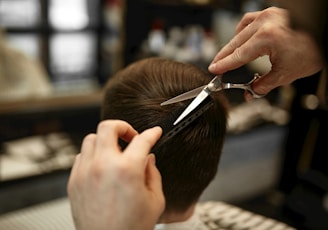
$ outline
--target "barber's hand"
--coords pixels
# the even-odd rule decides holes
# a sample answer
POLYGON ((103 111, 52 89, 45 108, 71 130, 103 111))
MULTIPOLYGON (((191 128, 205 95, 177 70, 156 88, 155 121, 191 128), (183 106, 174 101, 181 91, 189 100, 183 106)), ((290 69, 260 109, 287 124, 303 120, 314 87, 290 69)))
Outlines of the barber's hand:
POLYGON ((149 154, 151 148, 159 138, 162 132, 161 128, 157 127, 147 130, 139 134, 127 122, 116 120, 108 120, 100 123, 98 127, 97 134, 90 134, 86 136, 82 144, 81 153, 77 156, 72 169, 68 184, 68 193, 70 201, 73 218, 77 230, 121 230, 125 229, 144 230, 149 230, 153 228, 164 209, 165 201, 162 189, 161 178, 160 174, 155 165, 155 158, 153 154, 149 154), (123 152, 118 145, 119 137, 124 140, 130 142, 123 152))
MULTIPOLYGON (((279 86, 286 85, 299 78, 309 76, 319 71, 323 67, 323 63, 321 55, 315 42, 309 35, 303 32, 294 30, 290 28, 288 11, 280 8, 271 7, 262 11, 246 13, 237 26, 235 37, 218 52, 209 67, 209 71, 215 74, 222 74, 226 72, 240 67, 256 59, 261 56, 268 55, 272 66, 269 72, 253 83, 253 90, 259 94, 266 94, 273 89, 279 86)), ((245 95, 247 100, 253 97, 248 93, 245 95)))

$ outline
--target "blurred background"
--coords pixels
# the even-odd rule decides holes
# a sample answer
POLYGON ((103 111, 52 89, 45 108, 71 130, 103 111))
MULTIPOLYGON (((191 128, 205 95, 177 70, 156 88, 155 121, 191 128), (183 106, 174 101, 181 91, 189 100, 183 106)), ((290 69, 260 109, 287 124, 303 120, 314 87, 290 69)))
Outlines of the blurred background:
MULTIPOLYGON (((133 61, 152 56, 160 56, 196 65, 205 70, 215 55, 234 35, 235 27, 245 12, 261 10, 270 6, 280 6, 274 1, 262 0, 52 0, 0 0, 0 192, 0 212, 2 216, 30 207, 66 197, 66 184, 75 154, 79 152, 81 141, 86 134, 95 131, 100 116, 99 111, 103 86, 113 74, 133 61)), ((300 229, 328 229, 328 190, 327 167, 324 155, 328 153, 325 141, 327 133, 327 82, 324 70, 311 78, 298 80, 293 84, 275 89, 264 98, 245 103, 242 91, 232 89, 226 92, 231 104, 228 133, 217 176, 201 198, 202 201, 217 200, 237 205, 247 210, 282 221, 300 229)), ((225 74, 223 80, 236 83, 244 83, 250 80, 255 73, 264 74, 271 68, 268 57, 264 56, 245 66, 225 74)))

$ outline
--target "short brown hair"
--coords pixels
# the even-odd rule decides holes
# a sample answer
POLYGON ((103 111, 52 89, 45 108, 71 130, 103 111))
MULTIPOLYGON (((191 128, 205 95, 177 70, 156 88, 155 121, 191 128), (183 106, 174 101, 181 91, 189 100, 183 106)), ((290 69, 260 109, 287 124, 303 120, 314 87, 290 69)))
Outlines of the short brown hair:
MULTIPOLYGON (((208 83, 211 78, 208 73, 193 65, 161 58, 147 58, 133 63, 113 76, 105 86, 105 94, 102 106, 102 119, 119 119, 127 121, 139 132, 156 125, 174 110, 186 105, 191 100, 161 107, 160 103, 184 92, 208 83)), ((212 180, 216 174, 226 130, 227 116, 227 101, 221 92, 211 95, 214 105, 201 116, 156 150, 156 164, 162 176, 163 189, 166 200, 166 210, 183 211, 199 199, 200 195, 212 180)))

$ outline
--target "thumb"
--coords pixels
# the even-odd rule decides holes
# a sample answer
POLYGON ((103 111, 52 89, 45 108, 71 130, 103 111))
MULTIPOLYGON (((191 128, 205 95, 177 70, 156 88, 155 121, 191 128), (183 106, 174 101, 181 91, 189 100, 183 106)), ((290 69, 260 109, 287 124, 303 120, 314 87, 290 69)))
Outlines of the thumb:
POLYGON ((165 199, 164 194, 162 188, 162 180, 161 175, 155 164, 155 155, 153 154, 149 154, 148 156, 146 168, 146 187, 153 195, 154 200, 156 204, 156 208, 160 214, 161 213, 162 213, 165 207, 165 199))
POLYGON ((149 194, 148 198, 152 200, 153 210, 155 214, 159 216, 164 210, 165 208, 165 203, 166 203, 164 195, 162 188, 162 181, 160 173, 155 164, 155 155, 150 153, 147 157, 147 163, 145 172, 146 176, 145 178, 146 182, 145 181, 145 186, 149 193, 149 194))
POLYGON ((146 172, 146 176, 145 181, 147 189, 153 191, 156 193, 162 193, 162 179, 159 171, 156 166, 155 161, 155 155, 153 154, 149 154, 147 157, 146 172))

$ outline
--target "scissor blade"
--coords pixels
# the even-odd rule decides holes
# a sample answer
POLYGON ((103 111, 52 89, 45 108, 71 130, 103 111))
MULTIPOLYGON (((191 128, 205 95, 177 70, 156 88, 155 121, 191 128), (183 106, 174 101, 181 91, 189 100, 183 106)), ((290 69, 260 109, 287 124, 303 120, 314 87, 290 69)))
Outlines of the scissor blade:
POLYGON ((196 97, 204 88, 206 85, 199 87, 195 89, 189 91, 179 95, 175 97, 163 102, 160 104, 161 106, 175 103, 189 99, 196 97))
POLYGON ((205 89, 201 91, 198 95, 188 106, 177 119, 173 124, 174 125, 175 125, 181 121, 184 118, 191 112, 200 104, 208 97, 211 92, 205 88, 205 89))

